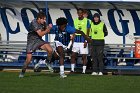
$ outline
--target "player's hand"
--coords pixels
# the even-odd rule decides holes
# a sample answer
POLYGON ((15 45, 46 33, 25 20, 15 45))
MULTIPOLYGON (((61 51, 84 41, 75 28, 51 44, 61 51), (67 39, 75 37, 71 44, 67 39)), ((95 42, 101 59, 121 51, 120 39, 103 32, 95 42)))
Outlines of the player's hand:
POLYGON ((84 42, 84 48, 88 47, 87 46, 87 42, 84 42))
POLYGON ((54 26, 51 24, 47 25, 51 28, 54 26))
POLYGON ((75 36, 75 34, 71 34, 73 35, 70 35, 70 39, 73 40, 74 40, 75 36))
POLYGON ((52 28, 52 24, 49 24, 46 29, 47 33, 49 33, 51 28, 52 28))

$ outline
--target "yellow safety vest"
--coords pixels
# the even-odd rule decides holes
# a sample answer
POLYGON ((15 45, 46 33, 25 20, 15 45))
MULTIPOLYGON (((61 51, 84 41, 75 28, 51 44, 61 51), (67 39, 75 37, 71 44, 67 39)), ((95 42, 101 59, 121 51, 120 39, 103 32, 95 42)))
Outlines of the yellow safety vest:
MULTIPOLYGON (((89 19, 85 18, 83 20, 79 20, 78 18, 74 20, 74 26, 75 28, 84 32, 84 34, 87 34, 87 20, 89 19)), ((82 35, 80 34, 75 34, 78 35, 82 35)))
POLYGON ((101 40, 99 39, 104 39, 104 35, 103 28, 104 24, 105 23, 101 22, 97 25, 93 25, 95 24, 92 22, 91 27, 91 33, 90 34, 92 35, 90 35, 92 39, 96 39, 101 40))

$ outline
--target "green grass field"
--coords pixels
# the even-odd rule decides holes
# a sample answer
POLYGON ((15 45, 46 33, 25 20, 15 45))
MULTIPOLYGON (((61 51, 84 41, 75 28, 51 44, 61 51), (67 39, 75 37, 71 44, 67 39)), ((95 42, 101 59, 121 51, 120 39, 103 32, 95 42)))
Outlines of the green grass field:
POLYGON ((140 76, 119 76, 115 75, 111 76, 107 75, 101 76, 92 76, 89 74, 69 74, 67 78, 63 79, 59 78, 59 74, 47 74, 43 72, 44 73, 36 73, 30 72, 26 73, 25 77, 23 78, 18 78, 18 74, 20 73, 14 72, 0 72, 0 93, 139 93, 140 91, 140 76))

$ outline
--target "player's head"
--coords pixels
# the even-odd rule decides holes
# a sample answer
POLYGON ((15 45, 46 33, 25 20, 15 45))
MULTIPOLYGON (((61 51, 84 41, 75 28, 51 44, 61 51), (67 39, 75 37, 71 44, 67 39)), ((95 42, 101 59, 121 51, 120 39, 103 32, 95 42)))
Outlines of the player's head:
POLYGON ((83 17, 84 11, 84 9, 80 8, 77 10, 77 13, 79 18, 83 18, 84 16, 83 17))
POLYGON ((84 17, 87 18, 89 14, 88 10, 84 9, 83 14, 84 17))
POLYGON ((59 28, 62 32, 65 28, 68 22, 66 18, 65 17, 61 17, 56 20, 56 24, 59 28))
POLYGON ((40 24, 44 24, 45 21, 46 23, 46 16, 44 12, 39 12, 37 15, 37 20, 40 24))
POLYGON ((96 22, 100 22, 100 15, 97 13, 96 12, 93 16, 93 22, 98 23, 96 22))

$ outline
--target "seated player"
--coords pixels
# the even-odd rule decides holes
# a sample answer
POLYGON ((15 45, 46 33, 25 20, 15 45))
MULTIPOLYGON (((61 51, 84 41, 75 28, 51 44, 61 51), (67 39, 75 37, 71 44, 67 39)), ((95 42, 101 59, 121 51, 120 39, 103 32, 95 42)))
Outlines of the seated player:
POLYGON ((76 30, 75 28, 68 25, 68 22, 66 18, 62 17, 61 17, 57 19, 56 22, 56 27, 54 28, 55 32, 55 41, 54 41, 56 45, 56 50, 59 55, 60 69, 60 77, 64 78, 67 77, 64 73, 64 62, 65 54, 64 49, 72 49, 73 41, 74 37, 74 33, 78 33, 81 34, 89 41, 88 37, 81 31, 80 30, 76 30))

